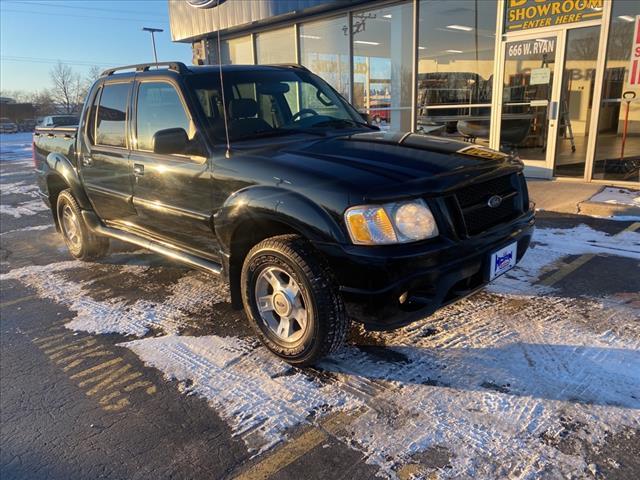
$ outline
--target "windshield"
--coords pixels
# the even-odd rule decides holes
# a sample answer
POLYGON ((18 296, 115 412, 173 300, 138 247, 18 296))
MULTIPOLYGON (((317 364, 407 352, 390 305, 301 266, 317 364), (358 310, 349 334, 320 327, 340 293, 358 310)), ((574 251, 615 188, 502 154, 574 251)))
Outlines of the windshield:
MULTIPOLYGON (((367 126, 358 113, 324 81, 307 71, 294 69, 273 69, 224 72, 225 100, 227 109, 230 140, 235 141, 301 132, 313 134, 324 135, 323 127, 340 128, 359 128, 367 126)), ((225 137, 222 101, 220 90, 219 75, 209 74, 195 75, 188 79, 209 122, 209 129, 214 141, 224 141, 225 137)))

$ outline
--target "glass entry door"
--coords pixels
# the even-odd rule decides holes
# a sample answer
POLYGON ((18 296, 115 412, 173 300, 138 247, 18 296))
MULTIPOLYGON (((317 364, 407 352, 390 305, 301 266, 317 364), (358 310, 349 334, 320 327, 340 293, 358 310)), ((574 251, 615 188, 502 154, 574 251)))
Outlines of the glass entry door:
POLYGON ((502 106, 500 128, 500 148, 517 154, 530 168, 532 176, 547 177, 552 176, 553 154, 555 146, 559 99, 557 66, 561 60, 561 32, 527 36, 509 41, 505 44, 502 106))
POLYGON ((600 25, 567 30, 565 45, 566 45, 563 65, 558 119, 557 121, 554 175, 563 177, 584 178, 587 153, 587 148, 595 85, 595 75, 600 33, 600 25))

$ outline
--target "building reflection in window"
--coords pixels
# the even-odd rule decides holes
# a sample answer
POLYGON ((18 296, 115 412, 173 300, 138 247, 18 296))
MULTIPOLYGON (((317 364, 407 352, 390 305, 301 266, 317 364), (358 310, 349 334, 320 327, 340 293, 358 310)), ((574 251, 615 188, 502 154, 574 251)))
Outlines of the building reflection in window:
POLYGON ((640 3, 616 0, 613 4, 609 34, 601 103, 600 108, 593 174, 594 179, 640 182, 640 86, 629 86, 629 61, 631 54, 635 17, 640 14, 640 3))
POLYGON ((385 130, 411 130, 412 76, 413 52, 412 42, 406 40, 413 36, 413 7, 411 1, 402 4, 374 10, 354 12, 352 16, 352 29, 354 76, 354 94, 353 103, 360 111, 368 113, 372 121, 385 130))
POLYGON ((346 16, 332 19, 303 24, 299 28, 299 39, 301 64, 308 68, 314 73, 320 76, 346 98, 349 98, 349 68, 348 21, 346 16))
POLYGON ((452 0, 441 2, 422 0, 419 4, 417 111, 416 126, 418 131, 449 136, 455 136, 485 144, 489 141, 492 90, 494 59, 497 2, 493 0, 452 0))

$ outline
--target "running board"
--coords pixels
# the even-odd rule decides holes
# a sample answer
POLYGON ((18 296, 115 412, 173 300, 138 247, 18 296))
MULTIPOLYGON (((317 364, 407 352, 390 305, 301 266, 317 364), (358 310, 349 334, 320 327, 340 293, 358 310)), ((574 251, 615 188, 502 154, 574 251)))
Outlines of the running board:
POLYGON ((222 273, 222 266, 215 262, 209 261, 193 255, 154 241, 145 239, 130 233, 120 230, 104 226, 97 217, 94 212, 83 210, 81 214, 86 224, 95 234, 116 239, 139 246, 206 272, 218 275, 222 273))

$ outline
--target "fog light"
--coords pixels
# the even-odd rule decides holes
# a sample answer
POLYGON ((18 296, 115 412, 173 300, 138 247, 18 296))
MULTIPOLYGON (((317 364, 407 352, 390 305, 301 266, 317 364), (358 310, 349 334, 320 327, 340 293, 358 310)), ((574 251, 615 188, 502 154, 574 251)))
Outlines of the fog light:
POLYGON ((409 292, 404 292, 404 293, 400 295, 399 299, 398 299, 400 304, 404 304, 407 301, 409 292))

